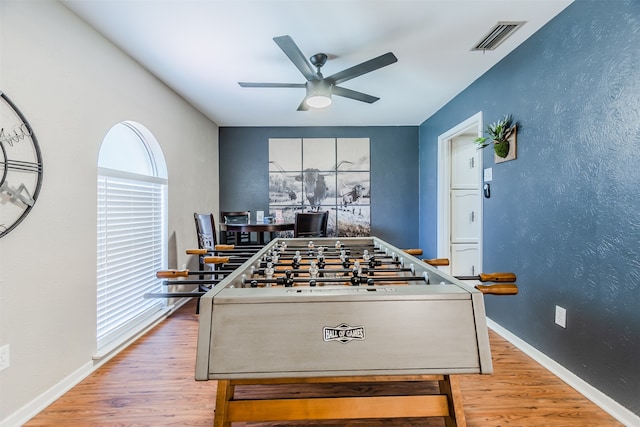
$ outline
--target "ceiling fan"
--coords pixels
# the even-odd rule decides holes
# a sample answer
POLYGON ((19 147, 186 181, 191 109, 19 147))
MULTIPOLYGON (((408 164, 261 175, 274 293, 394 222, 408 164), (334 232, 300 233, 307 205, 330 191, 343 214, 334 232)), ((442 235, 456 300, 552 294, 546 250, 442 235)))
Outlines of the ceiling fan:
POLYGON ((309 107, 318 108, 324 108, 331 104, 331 94, 369 103, 376 102, 379 98, 361 92, 355 91, 338 86, 338 84, 391 64, 397 62, 395 55, 390 52, 339 72, 325 78, 320 71, 327 61, 327 55, 323 53, 314 54, 308 61, 290 36, 286 35, 272 38, 308 81, 304 83, 262 83, 238 82, 241 87, 276 88, 306 88, 306 96, 298 107, 298 111, 307 111, 309 107), (313 70, 312 65, 316 67, 316 71, 313 70))

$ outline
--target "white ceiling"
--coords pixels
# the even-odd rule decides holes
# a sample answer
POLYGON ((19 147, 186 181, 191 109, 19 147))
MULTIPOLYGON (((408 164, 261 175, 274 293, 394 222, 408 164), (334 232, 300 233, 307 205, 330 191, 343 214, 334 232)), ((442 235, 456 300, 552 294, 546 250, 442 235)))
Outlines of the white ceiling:
POLYGON ((465 0, 298 0, 294 1, 250 0, 63 0, 64 4, 177 92, 217 124, 223 126, 342 126, 419 125, 571 3, 572 0, 465 0), (307 58, 320 51, 330 56, 322 71, 327 76, 388 52, 393 52, 398 59, 396 63, 342 83, 343 87, 380 97, 376 103, 370 104, 334 96, 332 105, 326 109, 300 112, 296 109, 306 94, 303 88, 241 88, 237 81, 256 82, 305 83, 305 79, 272 39, 281 35, 290 35, 307 58), (494 51, 479 52, 469 50, 499 21, 527 21, 524 25, 494 51))

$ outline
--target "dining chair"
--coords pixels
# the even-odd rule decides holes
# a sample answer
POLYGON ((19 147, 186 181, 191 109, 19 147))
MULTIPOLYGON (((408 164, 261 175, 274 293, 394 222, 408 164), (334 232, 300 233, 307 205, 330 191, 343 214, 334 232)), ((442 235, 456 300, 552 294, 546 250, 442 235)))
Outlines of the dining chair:
POLYGON ((215 223, 213 214, 204 214, 194 213, 194 217, 198 242, 198 247, 201 249, 213 249, 217 245, 217 241, 215 227, 215 223))
MULTIPOLYGON (((198 249, 214 250, 217 244, 215 224, 214 216, 211 213, 205 214, 194 213, 194 218, 198 244, 198 249)), ((202 271, 209 270, 208 265, 204 263, 204 259, 205 255, 199 255, 198 258, 199 270, 202 271)), ((198 284, 198 291, 205 292, 211 288, 211 285, 207 284, 198 284)), ((196 314, 199 313, 199 301, 196 305, 196 314)), ((205 279, 205 275, 200 275, 199 277, 200 281, 205 279)))
POLYGON ((327 228, 329 211, 325 211, 323 212, 299 212, 295 214, 294 231, 294 237, 327 237, 327 228))
MULTIPOLYGON (((250 219, 250 211, 220 211, 221 221, 230 224, 248 224, 250 219)), ((223 243, 239 245, 244 244, 251 244, 250 233, 242 232, 231 232, 227 231, 221 234, 223 243)))

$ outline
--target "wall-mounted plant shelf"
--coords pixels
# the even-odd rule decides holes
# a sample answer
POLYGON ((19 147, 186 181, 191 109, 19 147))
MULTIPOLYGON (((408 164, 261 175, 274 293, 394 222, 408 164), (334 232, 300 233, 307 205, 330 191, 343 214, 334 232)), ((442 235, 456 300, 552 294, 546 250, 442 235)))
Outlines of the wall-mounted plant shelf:
POLYGON ((509 149, 508 153, 506 157, 501 157, 494 153, 494 163, 500 163, 516 159, 517 157, 517 129, 514 124, 513 129, 511 134, 507 140, 509 141, 509 149))

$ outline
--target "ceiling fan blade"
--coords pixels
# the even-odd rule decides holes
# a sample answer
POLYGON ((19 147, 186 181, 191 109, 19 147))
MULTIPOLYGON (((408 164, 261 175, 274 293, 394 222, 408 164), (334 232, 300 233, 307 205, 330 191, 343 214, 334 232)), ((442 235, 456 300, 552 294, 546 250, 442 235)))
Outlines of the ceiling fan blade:
POLYGON ((373 103, 380 99, 380 98, 341 87, 335 85, 332 89, 332 95, 340 96, 360 101, 368 103, 373 103))
POLYGON ((389 52, 380 56, 367 61, 334 74, 325 79, 337 84, 341 83, 364 74, 394 63, 398 61, 393 53, 389 52))
POLYGON ((243 82, 237 82, 242 87, 266 88, 305 88, 305 84, 291 83, 265 83, 243 82))
POLYGON ((304 76, 308 80, 317 80, 318 76, 304 55, 289 35, 283 35, 285 36, 274 37, 273 39, 287 56, 304 76))

